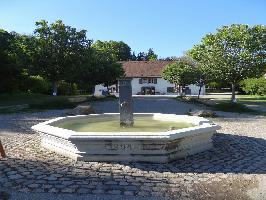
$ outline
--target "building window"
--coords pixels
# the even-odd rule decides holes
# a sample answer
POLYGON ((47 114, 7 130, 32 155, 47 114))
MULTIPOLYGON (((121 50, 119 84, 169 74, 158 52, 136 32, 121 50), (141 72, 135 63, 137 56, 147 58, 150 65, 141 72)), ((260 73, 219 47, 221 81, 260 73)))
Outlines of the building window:
POLYGON ((142 83, 148 83, 148 79, 147 78, 143 78, 142 81, 142 83))
POLYGON ((148 83, 149 84, 154 83, 152 84, 157 84, 157 78, 142 78, 140 79, 139 80, 139 84, 148 83))

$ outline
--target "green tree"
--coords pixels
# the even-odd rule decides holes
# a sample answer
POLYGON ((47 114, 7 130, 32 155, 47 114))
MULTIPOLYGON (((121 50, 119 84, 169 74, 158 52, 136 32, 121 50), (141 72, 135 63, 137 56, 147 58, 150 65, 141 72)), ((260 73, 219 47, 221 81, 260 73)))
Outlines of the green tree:
POLYGON ((192 59, 189 57, 185 56, 177 59, 176 62, 173 63, 168 65, 163 69, 162 73, 162 77, 166 80, 167 80, 171 83, 175 84, 179 86, 179 91, 181 95, 182 93, 182 89, 185 85, 192 84, 196 84, 199 79, 199 77, 197 67, 197 63, 192 59))
POLYGON ((124 72, 122 66, 118 63, 111 60, 110 59, 108 52, 101 51, 97 51, 97 50, 93 48, 87 50, 86 59, 86 63, 85 61, 80 69, 79 68, 80 73, 77 79, 82 84, 86 83, 91 85, 103 84, 106 86, 110 85, 115 83, 119 77, 124 76, 124 72))
POLYGON ((92 41, 86 38, 86 30, 77 31, 75 27, 67 26, 60 20, 59 20, 49 25, 47 21, 43 20, 36 22, 36 28, 34 32, 36 39, 36 47, 34 55, 34 70, 36 74, 40 75, 53 83, 53 95, 57 95, 57 83, 62 80, 72 80, 77 70, 84 60, 84 56, 86 51, 90 46, 92 41))
POLYGON ((101 79, 104 81, 102 81, 104 85, 108 87, 109 86, 116 83, 118 78, 122 77, 123 75, 124 77, 124 71, 121 64, 117 63, 112 63, 108 65, 104 68, 103 78, 101 79))
POLYGON ((215 34, 208 34, 202 39, 201 43, 193 47, 194 48, 187 53, 200 63, 204 70, 213 80, 220 81, 224 81, 231 84, 232 88, 232 102, 236 102, 235 95, 235 87, 244 79, 254 77, 260 77, 265 72, 266 58, 266 27, 261 25, 251 26, 239 24, 233 24, 234 25, 220 27, 215 34))
POLYGON ((13 40, 11 45, 12 51, 12 56, 16 61, 17 65, 21 66, 23 69, 24 70, 28 72, 29 70, 32 66, 33 60, 33 56, 36 49, 35 43, 36 41, 35 37, 30 35, 22 35, 15 32, 12 32, 13 40))
POLYGON ((145 61, 146 59, 146 54, 143 52, 139 52, 137 56, 137 61, 145 61))
POLYGON ((20 77, 18 80, 18 90, 23 91, 38 91, 32 88, 36 87, 32 84, 28 84, 30 83, 32 78, 31 74, 31 70, 33 66, 33 57, 35 50, 35 37, 34 37, 30 35, 22 35, 15 32, 11 32, 13 38, 11 46, 11 51, 10 55, 12 56, 15 61, 18 68, 20 69, 21 73, 20 77))
POLYGON ((143 52, 139 52, 136 58, 137 61, 154 61, 158 60, 158 55, 156 54, 155 53, 152 48, 149 48, 147 53, 143 52))
POLYGON ((133 52, 131 56, 131 60, 134 61, 138 60, 137 59, 137 55, 136 57, 135 52, 133 52))
POLYGON ((12 92, 18 90, 19 84, 20 78, 21 80, 22 69, 20 65, 18 65, 17 61, 16 56, 14 53, 13 44, 15 39, 13 34, 10 33, 1 29, 0 30, 0 92, 12 92))
POLYGON ((158 59, 158 55, 156 54, 155 53, 151 47, 148 51, 148 54, 147 52, 145 60, 150 61, 156 61, 158 59))
POLYGON ((266 95, 266 81, 265 77, 260 77, 262 78, 249 78, 242 81, 241 82, 240 84, 241 88, 245 93, 253 95, 266 95))
POLYGON ((91 46, 96 50, 109 55, 109 59, 111 59, 111 61, 126 61, 131 59, 131 48, 125 43, 121 41, 111 41, 113 40, 107 41, 102 41, 98 40, 91 46))

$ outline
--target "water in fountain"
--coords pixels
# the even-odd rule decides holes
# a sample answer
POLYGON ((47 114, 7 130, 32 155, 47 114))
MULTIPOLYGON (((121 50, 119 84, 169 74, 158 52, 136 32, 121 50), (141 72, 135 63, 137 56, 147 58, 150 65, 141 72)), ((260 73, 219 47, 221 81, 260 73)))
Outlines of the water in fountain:
POLYGON ((175 130, 179 129, 193 126, 192 124, 184 122, 168 121, 163 121, 154 119, 152 115, 148 114, 144 115, 133 114, 133 105, 132 92, 131 79, 127 78, 118 80, 119 86, 119 109, 120 115, 115 115, 97 116, 87 117, 83 119, 72 120, 59 123, 57 126, 63 128, 80 132, 158 132, 171 130, 175 130))

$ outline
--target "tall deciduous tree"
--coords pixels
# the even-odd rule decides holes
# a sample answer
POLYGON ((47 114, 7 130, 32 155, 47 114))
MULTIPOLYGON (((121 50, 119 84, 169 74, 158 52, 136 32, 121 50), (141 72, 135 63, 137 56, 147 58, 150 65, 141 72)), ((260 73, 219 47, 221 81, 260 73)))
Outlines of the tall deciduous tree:
POLYGON ((152 48, 149 48, 147 53, 143 52, 139 52, 136 58, 137 61, 154 61, 158 60, 158 55, 156 54, 155 53, 152 48))
POLYGON ((17 61, 16 56, 13 49, 13 44, 15 39, 14 35, 6 31, 0 29, 0 92, 11 92, 17 90, 19 86, 19 80, 21 77, 22 70, 21 66, 17 64, 17 61))
POLYGON ((87 50, 86 55, 86 62, 83 63, 82 67, 77 70, 81 72, 78 75, 77 80, 81 81, 82 83, 86 83, 92 85, 103 84, 106 86, 114 84, 117 80, 120 77, 124 75, 124 72, 122 66, 117 62, 110 60, 110 56, 107 52, 99 51, 93 48, 87 50))
POLYGON ((230 26, 224 26, 218 29, 216 33, 207 35, 202 39, 201 43, 193 47, 193 49, 188 54, 198 61, 208 74, 208 75, 219 81, 224 81, 231 84, 232 88, 232 102, 236 102, 235 95, 235 89, 241 80, 251 77, 260 77, 265 72, 266 58, 266 27, 261 25, 251 26, 239 24, 234 24, 230 26))
POLYGON ((21 66, 23 69, 28 71, 32 66, 34 51, 35 53, 36 48, 35 44, 36 40, 34 36, 30 35, 22 35, 15 32, 11 32, 13 38, 11 46, 12 50, 11 52, 12 57, 16 60, 17 65, 21 66))
POLYGON ((156 61, 158 59, 158 55, 156 54, 155 53, 152 48, 149 48, 148 52, 147 52, 145 60, 150 61, 156 61))
POLYGON ((98 40, 91 46, 94 48, 98 51, 109 54, 109 59, 111 59, 113 61, 126 61, 131 59, 131 48, 125 43, 121 41, 111 41, 113 40, 107 41, 102 41, 98 40))
POLYGON ((166 66, 162 72, 162 77, 166 80, 167 80, 171 83, 181 86, 180 88, 179 86, 180 91, 179 91, 181 95, 182 93, 182 89, 185 85, 197 83, 197 82, 199 79, 197 71, 197 65, 195 61, 189 57, 185 56, 177 59, 176 62, 173 63, 166 66))
POLYGON ((72 79, 74 73, 76 68, 82 65, 83 59, 86 49, 90 47, 92 41, 87 39, 85 30, 78 31, 74 28, 66 25, 60 20, 57 21, 49 25, 47 21, 43 20, 35 23, 37 27, 34 32, 36 37, 36 48, 34 56, 34 66, 37 73, 53 83, 53 95, 57 95, 57 85, 58 81, 72 79))
POLYGON ((146 59, 146 54, 143 52, 139 52, 137 56, 137 61, 145 61, 146 59))
POLYGON ((137 59, 137 55, 136 57, 135 52, 133 52, 131 56, 131 60, 134 61, 138 60, 137 59))

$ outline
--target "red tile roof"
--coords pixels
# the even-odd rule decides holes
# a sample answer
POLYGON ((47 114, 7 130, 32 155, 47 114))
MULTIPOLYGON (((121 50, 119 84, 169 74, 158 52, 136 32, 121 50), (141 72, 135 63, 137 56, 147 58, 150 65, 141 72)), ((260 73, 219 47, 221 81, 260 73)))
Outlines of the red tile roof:
POLYGON ((125 61, 123 62, 119 62, 121 63, 126 75, 126 77, 161 77, 161 73, 164 67, 165 69, 166 65, 173 63, 173 61, 125 61))

